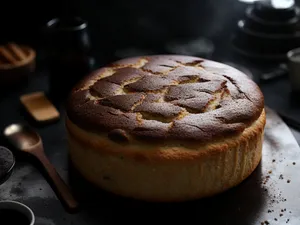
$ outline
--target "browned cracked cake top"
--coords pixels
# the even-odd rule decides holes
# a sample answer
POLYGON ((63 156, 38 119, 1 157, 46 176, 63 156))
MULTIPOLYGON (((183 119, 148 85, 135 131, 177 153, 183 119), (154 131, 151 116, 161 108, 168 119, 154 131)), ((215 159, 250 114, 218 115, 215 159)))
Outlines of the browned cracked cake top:
POLYGON ((212 139, 240 133, 261 115, 264 105, 263 96, 257 85, 241 72, 229 66, 219 63, 194 57, 169 55, 162 55, 158 56, 147 56, 125 59, 116 62, 93 73, 77 85, 71 93, 67 106, 67 114, 69 119, 80 127, 94 131, 105 131, 111 139, 130 140, 130 138, 154 138, 176 140, 182 139, 187 140, 207 141, 212 139))

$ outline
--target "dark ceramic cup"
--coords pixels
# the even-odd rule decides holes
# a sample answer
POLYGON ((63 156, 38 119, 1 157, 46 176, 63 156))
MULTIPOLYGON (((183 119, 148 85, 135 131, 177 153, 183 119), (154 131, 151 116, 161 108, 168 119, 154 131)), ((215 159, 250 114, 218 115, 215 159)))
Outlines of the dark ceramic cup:
POLYGON ((47 66, 49 73, 49 86, 50 96, 56 98, 62 98, 66 97, 74 85, 86 75, 89 73, 93 66, 94 61, 91 55, 91 48, 88 30, 88 22, 78 17, 71 17, 69 18, 56 18, 49 21, 46 25, 44 35, 45 33, 45 46, 47 62, 47 66))
POLYGON ((35 223, 35 217, 33 212, 29 207, 22 203, 16 201, 4 200, 5 201, 0 201, 0 224, 8 224, 29 225, 34 225, 35 223))

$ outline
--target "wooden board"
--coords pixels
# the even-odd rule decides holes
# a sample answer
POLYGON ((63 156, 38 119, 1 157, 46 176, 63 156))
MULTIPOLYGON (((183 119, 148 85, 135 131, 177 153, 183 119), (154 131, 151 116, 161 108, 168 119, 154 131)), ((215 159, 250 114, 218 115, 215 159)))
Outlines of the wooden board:
POLYGON ((26 94, 21 96, 20 99, 22 103, 27 110, 30 115, 37 121, 40 122, 44 122, 51 121, 59 119, 60 115, 58 111, 55 107, 47 98, 43 92, 34 92, 32 93, 26 94))

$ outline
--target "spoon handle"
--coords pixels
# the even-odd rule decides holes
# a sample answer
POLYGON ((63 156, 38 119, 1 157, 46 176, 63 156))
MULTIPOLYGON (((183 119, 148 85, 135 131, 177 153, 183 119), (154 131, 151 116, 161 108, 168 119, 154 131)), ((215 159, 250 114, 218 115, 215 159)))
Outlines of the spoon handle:
POLYGON ((73 211, 77 209, 79 204, 78 203, 75 199, 71 193, 70 189, 57 172, 53 165, 51 163, 46 156, 43 150, 38 150, 40 151, 33 151, 32 154, 40 161, 43 166, 49 177, 53 183, 56 190, 56 192, 58 196, 64 205, 71 211, 73 211))

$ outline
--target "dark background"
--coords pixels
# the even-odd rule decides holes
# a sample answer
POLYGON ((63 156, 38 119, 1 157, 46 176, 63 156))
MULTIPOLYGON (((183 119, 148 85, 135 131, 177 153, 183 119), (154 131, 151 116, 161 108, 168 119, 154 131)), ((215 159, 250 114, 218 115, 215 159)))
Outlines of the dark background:
MULTIPOLYGON (((234 0, 219 0, 215 1, 207 0, 147 0, 143 1, 139 0, 107 0, 45 1, 37 1, 33 0, 23 1, 1 1, 0 25, 1 29, 0 42, 12 41, 29 44, 41 51, 44 45, 44 38, 42 30, 48 20, 56 17, 79 16, 88 21, 93 53, 100 64, 106 63, 116 58, 116 51, 124 48, 133 47, 150 50, 155 53, 169 53, 165 48, 165 44, 175 39, 182 38, 188 38, 205 37, 213 41, 215 48, 212 58, 219 61, 231 59, 232 52, 229 47, 231 38, 236 30, 236 22, 243 17, 246 9, 250 4, 234 0)), ((300 1, 294 1, 298 4, 300 1)), ((239 56, 233 56, 238 58, 240 60, 239 56)))
POLYGON ((245 7, 249 4, 242 3, 235 0, 224 0, 220 1, 202 0, 154 0, 150 1, 130 0, 119 0, 101 1, 97 0, 79 1, 36 1, 31 0, 27 1, 6 1, 0 4, 2 9, 0 23, 1 30, 0 41, 3 42, 13 40, 20 43, 27 43, 39 48, 43 45, 43 40, 42 29, 46 22, 55 17, 72 16, 80 16, 88 21, 90 34, 95 55, 103 60, 113 57, 116 49, 133 46, 141 48, 154 49, 157 53, 164 52, 164 44, 172 39, 183 38, 192 38, 200 36, 205 36, 213 41, 217 51, 214 58, 222 58, 224 54, 221 49, 226 45, 235 28, 237 20, 243 16, 245 7))

